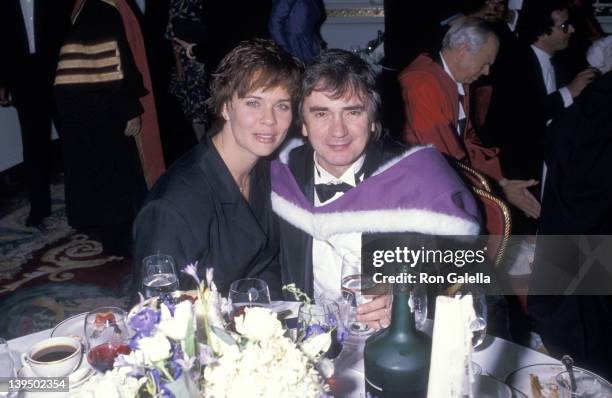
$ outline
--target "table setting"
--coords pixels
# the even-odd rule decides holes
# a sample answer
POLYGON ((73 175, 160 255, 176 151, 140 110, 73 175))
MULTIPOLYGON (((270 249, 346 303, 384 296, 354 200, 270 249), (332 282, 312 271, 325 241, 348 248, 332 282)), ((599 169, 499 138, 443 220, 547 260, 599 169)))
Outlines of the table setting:
POLYGON ((437 297, 434 320, 427 317, 427 296, 416 290, 394 290, 391 325, 377 331, 355 323, 355 307, 364 300, 359 289, 343 289, 341 297, 334 300, 322 296, 312 300, 292 285, 282 288, 294 296, 297 301, 271 301, 266 282, 255 278, 240 279, 231 284, 228 297, 222 297, 215 287, 211 268, 201 280, 197 273, 197 264, 190 264, 181 271, 193 277, 199 288, 191 291, 180 291, 175 265, 169 256, 145 259, 145 297, 132 309, 104 307, 67 318, 52 329, 6 341, 0 339, 0 397, 50 398, 69 397, 380 397, 407 396, 437 398, 455 397, 510 398, 612 398, 612 387, 609 382, 587 370, 572 366, 571 358, 560 361, 541 353, 486 334, 486 305, 481 292, 475 290, 437 297), (392 393, 392 372, 407 364, 412 368, 398 379, 400 384, 410 378, 409 395, 392 393), (396 361, 387 370, 384 361, 396 361), (383 393, 381 376, 387 384, 383 393), (399 338, 400 345, 390 345, 399 338))

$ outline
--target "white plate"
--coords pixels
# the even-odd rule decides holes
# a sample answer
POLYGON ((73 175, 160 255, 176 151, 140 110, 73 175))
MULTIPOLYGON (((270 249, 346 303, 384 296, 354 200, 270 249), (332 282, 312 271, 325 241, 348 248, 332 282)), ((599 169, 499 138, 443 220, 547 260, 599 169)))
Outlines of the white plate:
MULTIPOLYGON (((537 375, 540 383, 544 388, 556 385, 555 378, 560 372, 562 372, 566 370, 564 366, 560 364, 549 364, 534 364, 519 368, 513 371, 506 377, 505 382, 531 398, 532 394, 530 379, 530 374, 537 375)), ((577 370, 584 370, 584 369, 577 367, 573 368, 577 370)), ((606 380, 600 377, 605 383, 609 383, 606 380)))
MULTIPOLYGON (((71 392, 82 385, 93 376, 96 372, 88 363, 84 355, 82 357, 81 362, 78 368, 68 376, 69 380, 69 388, 71 392)), ((22 392, 20 397, 27 398, 59 398, 68 396, 69 392, 22 392)), ((29 366, 22 366, 18 372, 19 377, 38 377, 33 372, 29 366)))
POLYGON ((81 313, 68 318, 61 322, 53 329, 51 333, 51 337, 72 337, 80 340, 82 344, 85 344, 84 331, 85 320, 87 313, 81 313))

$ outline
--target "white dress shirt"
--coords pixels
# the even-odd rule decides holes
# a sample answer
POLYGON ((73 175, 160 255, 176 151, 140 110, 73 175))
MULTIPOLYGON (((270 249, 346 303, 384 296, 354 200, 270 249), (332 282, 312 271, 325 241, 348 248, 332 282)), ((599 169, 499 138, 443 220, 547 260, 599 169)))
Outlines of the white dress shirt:
POLYGON ((513 16, 512 20, 507 22, 507 23, 509 27, 512 32, 515 32, 519 16, 519 12, 522 8, 523 4, 523 0, 509 0, 508 5, 508 9, 512 11, 513 11, 513 16))
MULTIPOLYGON (((464 89, 463 84, 457 82, 447 65, 441 52, 439 54, 442 61, 444 70, 451 78, 456 83, 457 87, 458 94, 465 97, 465 93, 464 89)), ((459 107, 458 114, 459 114, 458 121, 466 118, 464 107, 462 102, 458 101, 458 109, 459 107)), ((456 127, 457 132, 460 137, 463 133, 460 128, 459 122, 456 127)))
MULTIPOLYGON (((338 299, 341 295, 341 283, 342 259, 345 254, 352 253, 360 256, 361 250, 361 233, 347 233, 332 236, 328 242, 313 238, 312 249, 314 295, 316 299, 322 295, 330 299, 338 299)), ((345 172, 339 179, 335 177, 320 166, 314 153, 314 184, 339 183, 343 182, 355 187, 358 182, 355 175, 359 172, 364 162, 365 154, 357 159, 345 172)), ((316 207, 333 202, 345 193, 337 192, 333 197, 322 203, 315 192, 314 197, 314 203, 316 207)), ((360 270, 355 270, 355 273, 360 273, 360 270)))
MULTIPOLYGON (((547 91, 547 95, 557 91, 556 82, 556 77, 554 68, 551 62, 551 55, 534 45, 530 45, 535 54, 540 65, 547 91)), ((564 107, 569 107, 573 102, 572 96, 567 87, 563 87, 558 90, 563 99, 564 107)))
MULTIPOLYGON (((32 54, 36 53, 35 34, 34 19, 34 0, 20 0, 20 4, 22 12, 23 19, 26 30, 28 41, 29 53, 32 54)), ((7 1, 3 0, 1 1, 7 1)))

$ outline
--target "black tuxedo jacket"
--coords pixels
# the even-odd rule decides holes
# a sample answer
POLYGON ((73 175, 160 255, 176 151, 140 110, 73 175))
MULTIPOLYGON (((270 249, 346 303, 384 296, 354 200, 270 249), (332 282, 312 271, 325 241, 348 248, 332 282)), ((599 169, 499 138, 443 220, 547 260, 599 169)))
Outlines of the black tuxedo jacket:
MULTIPOLYGON (((273 299, 280 299, 280 270, 278 266, 278 254, 279 248, 278 225, 271 208, 269 166, 268 161, 260 161, 251 172, 249 203, 244 199, 225 164, 211 142, 207 138, 175 163, 159 180, 152 189, 134 224, 134 294, 142 288, 142 258, 158 253, 173 255, 179 272, 186 264, 197 261, 201 276, 204 268, 214 267, 214 279, 220 291, 225 294, 233 281, 247 277, 261 277, 268 282, 273 299)), ((183 290, 193 288, 194 284, 188 277, 181 273, 180 283, 183 290)))
MULTIPOLYGON (((301 290, 313 298, 313 271, 312 248, 312 237, 305 232, 293 226, 286 221, 280 219, 281 252, 280 256, 282 285, 293 283, 301 290)), ((307 144, 293 150, 290 154, 288 165, 303 193, 310 202, 314 204, 314 167, 313 148, 307 144)), ((385 162, 401 154, 406 150, 405 146, 389 139, 382 139, 368 145, 363 167, 364 179, 369 177, 385 162)), ((285 299, 292 300, 296 299, 291 295, 286 295, 285 299)))
MULTIPOLYGON (((32 78, 31 69, 27 67, 30 60, 27 33, 19 0, 1 0, 0 5, 0 52, 2 56, 2 62, 0 62, 0 85, 13 89, 32 78)), ((37 61, 44 69, 37 72, 43 74, 46 81, 52 84, 60 48, 64 37, 70 26, 70 16, 73 0, 34 0, 34 27, 37 61)))
MULTIPOLYGON (((496 71, 490 107, 480 133, 486 144, 499 147, 501 164, 505 175, 510 179, 541 179, 544 156, 547 121, 560 115, 564 109, 563 99, 558 90, 550 94, 547 94, 543 75, 536 55, 528 45, 520 45, 514 49, 511 62, 504 62, 505 69, 496 71)), ((563 87, 566 82, 560 69, 555 67, 558 88, 563 87)))

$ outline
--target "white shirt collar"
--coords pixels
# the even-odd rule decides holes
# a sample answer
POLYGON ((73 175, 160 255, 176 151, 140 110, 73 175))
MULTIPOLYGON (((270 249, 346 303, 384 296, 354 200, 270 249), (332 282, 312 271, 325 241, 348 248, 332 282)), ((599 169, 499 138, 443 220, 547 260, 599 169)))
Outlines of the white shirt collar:
POLYGON ((442 54, 442 52, 439 53, 443 65, 444 71, 454 80, 457 85, 457 89, 459 94, 464 96, 465 92, 462 84, 456 81, 456 80, 448 67, 442 54))
POLYGON ((343 175, 338 178, 334 176, 326 170, 318 163, 316 153, 314 153, 314 166, 315 170, 314 177, 314 183, 316 184, 337 183, 344 182, 352 186, 356 186, 358 181, 355 181, 355 174, 360 171, 365 159, 365 154, 362 154, 343 174, 343 175))
POLYGON ((552 68, 551 59, 551 55, 550 55, 546 52, 538 47, 532 44, 531 47, 535 54, 538 59, 539 63, 544 66, 544 65, 548 66, 549 64, 552 68))

